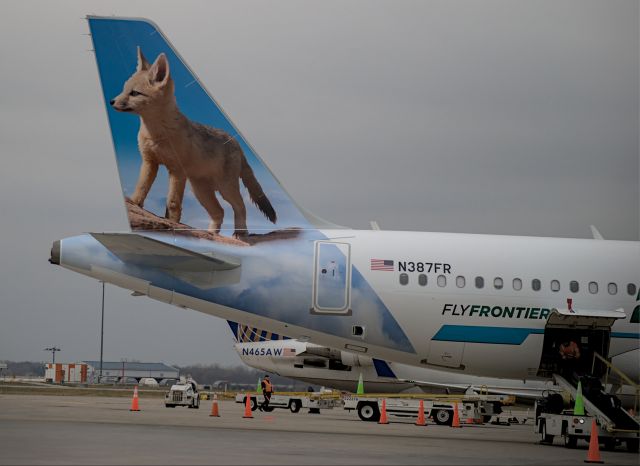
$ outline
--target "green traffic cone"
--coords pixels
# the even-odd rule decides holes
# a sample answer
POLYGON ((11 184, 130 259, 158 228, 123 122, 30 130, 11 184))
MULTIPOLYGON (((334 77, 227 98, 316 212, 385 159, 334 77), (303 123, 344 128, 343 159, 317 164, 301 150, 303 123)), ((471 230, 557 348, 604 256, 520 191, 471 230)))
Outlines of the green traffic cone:
POLYGON ((357 390, 356 394, 359 395, 364 395, 364 387, 362 373, 360 373, 358 381, 357 390))
POLYGON ((581 382, 578 382, 577 390, 573 414, 577 416, 578 415, 582 416, 585 415, 584 404, 582 393, 581 382))
POLYGON ((261 383, 261 378, 259 377, 257 382, 256 391, 256 392, 260 392, 262 390, 261 383))

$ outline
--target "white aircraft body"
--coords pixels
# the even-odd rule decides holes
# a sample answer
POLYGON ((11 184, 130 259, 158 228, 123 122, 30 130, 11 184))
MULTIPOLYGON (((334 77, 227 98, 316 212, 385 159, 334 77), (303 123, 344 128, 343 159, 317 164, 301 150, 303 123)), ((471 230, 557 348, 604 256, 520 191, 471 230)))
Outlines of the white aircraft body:
POLYGON ((370 358, 467 375, 521 380, 549 378, 558 368, 558 344, 569 338, 581 345, 583 368, 591 367, 594 352, 628 361, 627 374, 638 381, 640 281, 640 242, 396 231, 363 231, 334 226, 313 216, 295 203, 155 25, 145 20, 90 16, 89 22, 131 230, 123 233, 88 233, 54 242, 50 260, 54 264, 162 301, 294 338, 370 358))
POLYGON ((368 393, 416 393, 465 392, 469 391, 513 395, 523 398, 539 398, 550 392, 558 392, 562 389, 548 380, 519 380, 487 378, 390 362, 325 347, 308 342, 303 342, 293 339, 266 340, 263 336, 263 331, 229 321, 235 340, 234 347, 243 362, 251 367, 308 383, 356 393, 358 383, 361 378, 368 393))

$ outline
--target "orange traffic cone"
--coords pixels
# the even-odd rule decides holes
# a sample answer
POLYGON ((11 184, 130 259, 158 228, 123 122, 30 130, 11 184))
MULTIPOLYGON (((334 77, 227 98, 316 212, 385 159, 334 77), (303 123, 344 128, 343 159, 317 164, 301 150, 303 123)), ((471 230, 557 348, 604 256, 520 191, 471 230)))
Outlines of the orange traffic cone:
POLYGON ((456 401, 454 404, 454 412, 453 419, 451 427, 454 428, 460 428, 462 427, 460 421, 459 413, 458 408, 458 404, 456 401))
POLYGON ((588 452, 587 459, 584 460, 585 463, 605 463, 601 458, 599 450, 598 429, 595 418, 592 422, 591 432, 588 452))
POLYGON ((134 392, 131 406, 130 411, 134 411, 135 412, 140 411, 139 406, 139 402, 138 397, 139 399, 138 392, 138 387, 134 385, 134 392))
POLYGON ((210 415, 210 417, 220 417, 218 404, 217 395, 218 394, 214 394, 212 407, 210 415))
POLYGON ((416 425, 420 426, 424 426, 426 425, 424 411, 424 403, 422 399, 419 402, 419 409, 418 418, 416 422, 416 425))
POLYGON ((388 424, 389 422, 387 418, 386 405, 386 401, 383 397, 382 401, 380 418, 378 423, 381 424, 388 424))
POLYGON ((253 418, 252 412, 251 409, 251 399, 249 395, 247 393, 246 397, 245 408, 245 412, 243 418, 253 418))

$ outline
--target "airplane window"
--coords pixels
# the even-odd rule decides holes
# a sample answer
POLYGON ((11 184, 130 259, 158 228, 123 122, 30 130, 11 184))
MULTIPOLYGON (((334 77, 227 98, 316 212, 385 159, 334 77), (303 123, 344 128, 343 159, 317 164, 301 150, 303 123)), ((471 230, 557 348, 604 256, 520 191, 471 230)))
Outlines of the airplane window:
POLYGON ((484 287, 484 281, 483 277, 479 276, 478 275, 475 279, 475 284, 476 288, 481 289, 484 287))
POLYGON ((456 279, 456 286, 459 288, 463 288, 465 287, 465 283, 466 281, 464 276, 457 276, 456 279))
POLYGON ((560 289, 560 282, 557 280, 552 280, 551 283, 551 290, 555 292, 558 292, 560 289))
POLYGON ((512 284, 514 290, 518 290, 518 291, 522 289, 522 280, 518 278, 514 278, 512 284))
POLYGON ((503 287, 503 279, 500 277, 496 277, 494 280, 494 287, 497 289, 502 289, 503 287))
POLYGON ((418 282, 420 286, 426 286, 427 284, 427 276, 424 274, 420 274, 418 277, 418 282))
POLYGON ((401 273, 399 279, 401 285, 407 285, 409 281, 409 279, 408 274, 404 273, 401 273))
POLYGON ((617 294, 617 284, 615 283, 609 283, 608 286, 608 292, 610 295, 614 295, 617 294))
POLYGON ((593 294, 599 293, 598 292, 598 284, 595 282, 589 282, 588 288, 590 293, 593 294))
POLYGON ((539 291, 541 288, 541 283, 539 279, 533 279, 532 282, 532 289, 535 291, 539 291))
POLYGON ((569 286, 571 292, 576 293, 579 291, 579 285, 577 281, 571 281, 569 286))
POLYGON ((636 293, 636 285, 632 283, 629 283, 627 286, 627 291, 629 295, 635 295, 636 293))
POLYGON ((437 285, 440 287, 445 287, 446 285, 446 276, 442 275, 438 275, 437 280, 437 285))

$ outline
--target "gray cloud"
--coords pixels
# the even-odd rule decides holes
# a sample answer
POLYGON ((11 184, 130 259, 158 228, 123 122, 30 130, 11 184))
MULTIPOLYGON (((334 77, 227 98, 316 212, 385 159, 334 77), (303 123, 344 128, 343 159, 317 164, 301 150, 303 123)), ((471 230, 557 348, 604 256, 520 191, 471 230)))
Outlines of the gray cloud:
MULTIPOLYGON (((149 17, 157 22, 296 200, 319 215, 340 224, 366 229, 373 218, 387 229, 588 237, 591 222, 610 239, 639 240, 639 9, 637 1, 571 1, 395 2, 183 2, 167 5, 150 2, 5 3, 0 24, 0 47, 3 63, 0 79, 0 141, 3 165, 0 175, 0 207, 3 219, 2 264, 0 268, 0 359, 47 359, 42 347, 61 344, 63 360, 96 358, 98 346, 99 284, 45 263, 52 240, 85 231, 125 230, 127 226, 95 65, 85 22, 79 18, 88 13, 149 17)), ((126 291, 108 287, 105 356, 110 359, 131 358, 177 362, 237 362, 224 321, 128 295, 126 291)))

